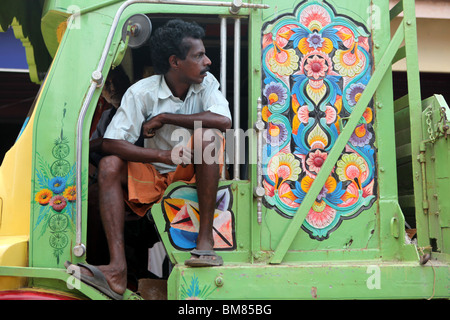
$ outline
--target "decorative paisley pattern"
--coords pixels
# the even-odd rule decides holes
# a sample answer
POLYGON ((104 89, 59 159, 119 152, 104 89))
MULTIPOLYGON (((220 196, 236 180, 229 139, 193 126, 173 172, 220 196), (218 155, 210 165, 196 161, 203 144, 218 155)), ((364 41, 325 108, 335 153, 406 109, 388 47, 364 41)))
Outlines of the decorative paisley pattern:
MULTIPOLYGON (((339 13, 325 1, 303 1, 297 8, 294 15, 285 15, 264 24, 262 38, 263 81, 262 86, 263 108, 263 119, 266 125, 263 166, 263 180, 265 191, 264 204, 288 219, 293 217, 321 168, 341 131, 342 122, 350 116, 371 77, 371 62, 370 35, 365 26, 339 13)), ((353 218, 371 206, 375 199, 375 155, 372 105, 368 105, 364 114, 317 198, 309 211, 302 227, 313 239, 324 240, 341 225, 342 220, 353 218)))

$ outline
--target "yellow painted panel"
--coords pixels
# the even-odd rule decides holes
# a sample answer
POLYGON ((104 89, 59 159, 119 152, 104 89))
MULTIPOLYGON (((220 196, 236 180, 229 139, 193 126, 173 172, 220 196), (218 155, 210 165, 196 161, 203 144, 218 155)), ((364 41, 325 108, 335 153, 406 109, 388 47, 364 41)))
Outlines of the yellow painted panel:
MULTIPOLYGON (((24 267, 28 265, 28 236, 8 236, 6 237, 0 237, 0 266, 17 266, 24 267)), ((0 290, 7 290, 20 288, 26 286, 26 278, 14 277, 0 277, 0 290)))
POLYGON ((4 236, 29 235, 30 223, 31 181, 32 155, 32 137, 33 121, 34 117, 32 117, 27 126, 20 137, 12 147, 6 154, 0 169, 0 196, 3 201, 0 228, 0 236, 4 236))

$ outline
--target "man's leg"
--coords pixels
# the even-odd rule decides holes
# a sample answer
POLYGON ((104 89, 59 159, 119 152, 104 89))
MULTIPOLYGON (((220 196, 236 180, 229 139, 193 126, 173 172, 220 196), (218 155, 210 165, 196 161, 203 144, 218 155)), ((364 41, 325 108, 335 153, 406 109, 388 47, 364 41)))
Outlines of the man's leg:
POLYGON ((95 183, 90 184, 88 190, 88 207, 87 226, 88 224, 87 233, 87 243, 95 245, 89 245, 89 249, 87 252, 87 262, 94 265, 105 264, 109 263, 109 255, 107 243, 101 219, 100 214, 98 193, 98 183, 96 180, 95 183))
MULTIPOLYGON (((111 289, 115 292, 121 294, 126 290, 127 280, 127 268, 125 256, 124 235, 124 207, 123 188, 127 183, 127 163, 121 159, 115 156, 107 156, 102 159, 99 166, 98 185, 99 183, 99 205, 101 218, 106 236, 110 255, 110 263, 107 265, 98 266, 98 268, 104 275, 111 289)), ((85 268, 81 268, 82 272, 89 273, 85 268)))
MULTIPOLYGON (((219 178, 220 178, 220 167, 217 159, 219 152, 217 145, 221 146, 222 142, 218 143, 221 138, 210 129, 199 129, 194 132, 194 152, 202 152, 201 162, 195 164, 195 170, 196 182, 199 205, 199 212, 200 218, 199 231, 196 249, 201 250, 213 250, 214 245, 213 232, 213 224, 219 178), (210 159, 213 155, 214 159, 210 159), (212 155, 210 151, 213 150, 212 155), (211 140, 207 140, 211 137, 211 140)), ((217 259, 213 256, 208 259, 217 259)))

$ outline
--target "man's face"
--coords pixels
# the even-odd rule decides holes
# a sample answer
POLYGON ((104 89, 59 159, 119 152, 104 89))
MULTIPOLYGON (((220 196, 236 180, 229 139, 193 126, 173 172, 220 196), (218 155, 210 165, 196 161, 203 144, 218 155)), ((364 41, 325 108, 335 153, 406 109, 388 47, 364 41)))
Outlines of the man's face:
POLYGON ((116 108, 120 103, 120 98, 118 94, 117 95, 113 82, 108 77, 101 93, 101 94, 106 101, 110 104, 113 104, 116 108))
POLYGON ((208 71, 211 64, 211 60, 206 56, 205 49, 202 40, 198 39, 189 38, 185 38, 183 41, 190 43, 190 49, 185 59, 183 60, 178 60, 179 71, 181 72, 181 79, 187 83, 192 84, 197 84, 201 83, 206 76, 206 72, 208 71))

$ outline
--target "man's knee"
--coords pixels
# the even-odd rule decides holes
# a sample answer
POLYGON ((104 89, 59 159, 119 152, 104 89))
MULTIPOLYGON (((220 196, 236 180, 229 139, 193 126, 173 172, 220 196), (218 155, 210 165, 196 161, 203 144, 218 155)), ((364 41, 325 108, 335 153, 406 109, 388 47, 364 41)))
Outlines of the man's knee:
POLYGON ((214 164, 223 164, 223 153, 224 139, 220 131, 216 129, 204 128, 199 128, 194 131, 194 163, 199 164, 199 163, 214 164))
POLYGON ((100 184, 102 181, 109 180, 121 179, 125 169, 126 169, 126 162, 117 156, 112 155, 110 156, 106 156, 102 158, 99 164, 98 177, 100 184))

